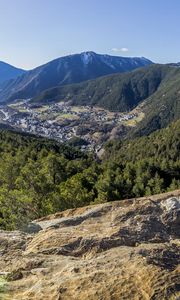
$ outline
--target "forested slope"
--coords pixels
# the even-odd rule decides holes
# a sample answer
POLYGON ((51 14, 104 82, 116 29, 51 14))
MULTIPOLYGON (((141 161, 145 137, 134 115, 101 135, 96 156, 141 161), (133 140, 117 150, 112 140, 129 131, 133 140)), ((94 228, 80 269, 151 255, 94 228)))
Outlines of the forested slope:
POLYGON ((173 190, 180 187, 180 119, 165 129, 158 131, 147 137, 142 137, 131 141, 119 142, 112 142, 107 145, 105 155, 102 162, 96 162, 93 158, 81 153, 76 149, 69 148, 48 140, 1 130, 0 135, 0 228, 10 229, 21 227, 31 219, 37 218, 47 214, 66 209, 87 205, 90 203, 97 203, 147 195, 173 190))
POLYGON ((75 105, 95 105, 114 111, 128 111, 137 105, 138 103, 147 98, 155 92, 163 80, 167 75, 171 71, 172 67, 163 65, 152 65, 147 67, 136 70, 128 73, 112 75, 104 77, 99 78, 95 80, 87 81, 83 83, 52 88, 44 92, 32 100, 34 102, 43 102, 48 103, 52 101, 58 101, 62 100, 69 101, 69 100, 75 105))
POLYGON ((180 68, 173 68, 168 74, 165 79, 161 84, 157 92, 145 100, 143 104, 144 108, 143 109, 145 113, 145 118, 139 123, 137 127, 133 133, 134 136, 146 135, 158 129, 168 126, 172 121, 177 121, 180 117, 180 68))

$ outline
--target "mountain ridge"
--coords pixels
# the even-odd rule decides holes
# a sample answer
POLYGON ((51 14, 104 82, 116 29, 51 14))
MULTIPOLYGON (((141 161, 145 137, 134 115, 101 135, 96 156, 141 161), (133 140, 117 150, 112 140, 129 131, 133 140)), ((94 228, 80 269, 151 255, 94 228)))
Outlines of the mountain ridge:
POLYGON ((62 85, 66 84, 77 83, 87 80, 114 73, 130 71, 139 67, 142 67, 152 63, 151 61, 145 58, 131 58, 97 54, 94 52, 82 52, 84 53, 70 55, 58 58, 27 72, 13 81, 9 82, 6 86, 0 93, 0 98, 1 102, 13 101, 19 98, 30 98, 35 96, 39 94, 44 90, 58 85, 62 85))
POLYGON ((1 61, 0 62, 0 88, 3 88, 7 83, 7 81, 14 79, 21 75, 25 73, 26 71, 20 68, 15 67, 5 62, 1 61))

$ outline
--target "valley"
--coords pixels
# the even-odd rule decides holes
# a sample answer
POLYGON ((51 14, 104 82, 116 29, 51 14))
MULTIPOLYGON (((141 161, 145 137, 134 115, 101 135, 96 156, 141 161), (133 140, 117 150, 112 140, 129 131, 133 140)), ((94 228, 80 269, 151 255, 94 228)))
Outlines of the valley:
POLYGON ((90 106, 73 106, 64 102, 55 103, 43 105, 39 104, 33 104, 28 101, 23 101, 5 106, 0 106, 0 122, 9 125, 15 129, 18 130, 50 138, 62 142, 67 142, 69 141, 78 146, 80 146, 81 150, 85 150, 99 152, 106 141, 110 140, 123 135, 127 130, 127 126, 135 126, 144 116, 140 108, 129 112, 130 113, 111 112, 102 108, 90 106))
POLYGON ((0 300, 180 300, 180 111, 180 43, 178 37, 180 2, 156 1, 42 1, 0 1, 1 46, 0 51, 0 300))

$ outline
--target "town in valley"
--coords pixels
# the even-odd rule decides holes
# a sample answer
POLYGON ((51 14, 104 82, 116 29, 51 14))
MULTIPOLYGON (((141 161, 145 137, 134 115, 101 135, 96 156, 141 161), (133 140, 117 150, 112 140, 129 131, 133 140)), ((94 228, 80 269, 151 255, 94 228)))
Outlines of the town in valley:
POLYGON ((137 109, 128 113, 110 112, 102 108, 86 106, 73 106, 63 102, 54 103, 46 105, 32 103, 26 100, 7 105, 0 105, 0 121, 6 125, 10 126, 14 129, 29 133, 54 139, 60 142, 67 142, 74 141, 75 145, 79 143, 81 150, 88 150, 97 152, 101 150, 104 143, 109 140, 123 134, 124 131, 127 126, 135 126, 143 117, 143 113, 137 109))

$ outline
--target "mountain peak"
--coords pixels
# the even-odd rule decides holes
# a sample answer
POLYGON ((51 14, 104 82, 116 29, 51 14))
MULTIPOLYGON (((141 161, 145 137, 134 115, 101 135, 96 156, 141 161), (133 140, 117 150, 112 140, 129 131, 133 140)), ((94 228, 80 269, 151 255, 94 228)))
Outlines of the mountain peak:
POLYGON ((97 54, 96 53, 91 51, 86 51, 88 52, 83 52, 79 55, 81 55, 81 58, 84 64, 88 64, 88 63, 92 62, 93 57, 97 54))

